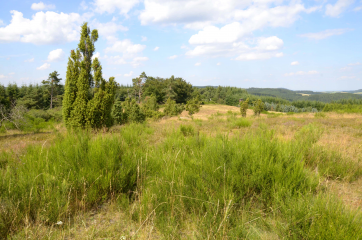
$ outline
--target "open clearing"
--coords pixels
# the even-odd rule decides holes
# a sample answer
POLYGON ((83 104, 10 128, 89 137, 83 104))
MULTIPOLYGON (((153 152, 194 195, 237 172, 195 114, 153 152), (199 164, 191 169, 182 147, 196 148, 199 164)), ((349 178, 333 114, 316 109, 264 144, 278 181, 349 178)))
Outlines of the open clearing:
MULTIPOLYGON (((342 161, 347 160, 362 168, 362 115, 356 114, 345 114, 327 113, 322 117, 317 117, 312 113, 289 114, 273 113, 263 114, 259 117, 254 117, 252 109, 247 110, 247 123, 238 123, 238 119, 241 119, 239 108, 225 105, 203 105, 200 112, 190 117, 185 111, 179 117, 166 118, 156 121, 148 121, 146 130, 152 132, 147 135, 146 145, 142 147, 144 151, 149 148, 163 145, 169 134, 178 132, 184 126, 191 126, 190 134, 185 130, 185 134, 216 137, 222 134, 230 138, 247 136, 247 134, 260 133, 260 129, 266 129, 273 132, 276 139, 282 142, 289 142, 298 137, 299 132, 307 126, 314 126, 321 134, 314 146, 315 150, 312 154, 332 152, 342 161)), ((165 237, 165 230, 159 229, 154 206, 147 210, 141 201, 142 197, 141 193, 142 189, 137 189, 136 199, 125 209, 119 201, 119 197, 115 196, 99 205, 94 206, 88 211, 80 212, 60 225, 55 223, 51 224, 44 224, 27 220, 24 228, 12 236, 13 239, 160 239, 198 239, 209 234, 210 239, 227 239, 227 232, 222 233, 223 225, 223 214, 219 223, 221 231, 215 232, 211 228, 204 233, 199 229, 203 216, 193 218, 186 221, 192 215, 185 215, 181 226, 174 225, 165 237), (135 217, 135 213, 145 211, 140 218, 135 217)), ((328 194, 333 195, 342 201, 346 208, 361 213, 362 202, 361 177, 351 178, 347 173, 344 178, 335 178, 331 175, 323 175, 318 165, 310 171, 320 174, 318 190, 320 188, 328 194)), ((42 151, 46 151, 59 135, 67 135, 66 131, 61 125, 56 128, 43 133, 31 134, 23 134, 14 131, 0 136, 0 149, 4 156, 11 153, 19 159, 26 155, 28 146, 42 146, 42 151)), ((243 223, 252 239, 281 239, 283 235, 277 231, 278 227, 275 219, 268 223, 268 227, 262 228, 261 218, 268 222, 270 212, 262 215, 256 212, 243 223)), ((107 133, 93 134, 93 138, 103 134, 105 138, 123 130, 124 126, 115 126, 107 133)), ((193 200, 194 196, 185 196, 180 194, 175 200, 185 197, 197 202, 198 197, 193 200)), ((144 180, 139 176, 137 181, 146 181, 150 176, 145 175, 144 180)), ((177 156, 177 150, 173 156, 177 156)), ((144 169, 146 175, 148 170, 144 169)), ((146 188, 147 184, 141 187, 146 188)), ((179 211, 175 209, 171 211, 179 211)))

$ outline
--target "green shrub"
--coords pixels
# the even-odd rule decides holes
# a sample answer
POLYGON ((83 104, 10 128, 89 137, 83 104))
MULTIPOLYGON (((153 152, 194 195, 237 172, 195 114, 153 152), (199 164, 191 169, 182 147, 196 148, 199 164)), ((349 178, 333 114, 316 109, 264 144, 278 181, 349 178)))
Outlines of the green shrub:
POLYGON ((314 114, 314 117, 319 118, 325 118, 326 116, 326 114, 322 112, 318 112, 314 114))
POLYGON ((119 124, 122 124, 124 119, 123 117, 123 113, 122 102, 120 101, 115 101, 115 102, 112 109, 112 116, 115 122, 119 124))
POLYGON ((194 115, 192 114, 196 113, 200 111, 200 102, 198 97, 193 99, 192 99, 187 102, 185 110, 188 111, 189 115, 194 115))
POLYGON ((180 132, 185 136, 189 136, 194 135, 194 133, 195 131, 193 126, 191 125, 181 125, 180 128, 180 132))
POLYGON ((252 123, 250 120, 243 118, 238 118, 233 124, 233 126, 239 128, 246 127, 250 127, 252 123))
POLYGON ((164 110, 163 111, 166 116, 176 116, 180 114, 181 114, 184 109, 184 106, 182 105, 176 104, 176 102, 170 98, 169 97, 164 106, 164 110))

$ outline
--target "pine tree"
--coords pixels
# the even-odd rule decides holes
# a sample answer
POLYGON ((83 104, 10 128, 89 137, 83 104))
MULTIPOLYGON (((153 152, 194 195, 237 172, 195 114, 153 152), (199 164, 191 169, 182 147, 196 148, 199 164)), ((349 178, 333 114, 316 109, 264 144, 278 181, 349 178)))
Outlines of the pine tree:
POLYGON ((57 77, 60 75, 56 72, 58 71, 53 71, 55 72, 50 73, 48 78, 47 80, 43 80, 42 83, 45 88, 47 92, 47 96, 48 94, 50 98, 50 109, 54 108, 53 107, 53 100, 55 100, 55 97, 58 93, 60 84, 59 83, 62 79, 57 77))

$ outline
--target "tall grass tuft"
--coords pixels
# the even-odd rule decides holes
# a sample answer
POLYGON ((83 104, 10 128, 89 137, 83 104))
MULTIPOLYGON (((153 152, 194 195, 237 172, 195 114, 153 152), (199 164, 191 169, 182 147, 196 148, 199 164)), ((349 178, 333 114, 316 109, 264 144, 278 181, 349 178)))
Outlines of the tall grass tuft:
POLYGON ((64 221, 78 211, 89 209, 121 193, 129 193, 135 189, 136 183, 136 173, 137 163, 132 159, 127 139, 136 139, 131 135, 138 132, 123 131, 124 138, 113 136, 97 136, 93 138, 86 132, 70 133, 66 137, 59 136, 57 141, 50 148, 34 147, 28 148, 26 155, 20 159, 8 163, 5 170, 1 171, 0 194, 0 238, 5 238, 25 223, 38 222, 51 225, 60 220, 64 221))

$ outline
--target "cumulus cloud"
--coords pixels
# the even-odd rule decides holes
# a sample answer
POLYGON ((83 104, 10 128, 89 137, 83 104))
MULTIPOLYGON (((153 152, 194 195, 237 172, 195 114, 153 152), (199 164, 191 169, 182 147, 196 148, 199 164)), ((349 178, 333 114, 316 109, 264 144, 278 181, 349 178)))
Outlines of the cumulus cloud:
POLYGON ((284 74, 284 76, 298 76, 309 75, 313 75, 318 74, 318 71, 312 70, 314 71, 300 71, 288 73, 284 74))
POLYGON ((147 37, 143 36, 141 36, 141 41, 147 41, 147 37))
POLYGON ((124 74, 125 77, 131 77, 133 75, 133 71, 129 71, 131 72, 127 74, 124 74))
POLYGON ((34 62, 35 59, 33 58, 29 59, 23 61, 25 62, 34 62))
POLYGON ((128 31, 128 28, 122 25, 115 22, 116 19, 113 19, 112 21, 104 23, 101 23, 96 20, 93 20, 92 22, 92 26, 94 26, 94 28, 98 30, 100 36, 104 37, 108 40, 111 41, 115 38, 116 33, 119 31, 128 31))
POLYGON ((342 76, 339 78, 344 79, 354 79, 357 77, 355 76, 342 76))
POLYGON ((103 58, 110 62, 108 63, 115 64, 130 64, 135 67, 141 65, 141 63, 148 60, 148 58, 143 56, 140 56, 142 52, 146 47, 145 45, 137 44, 132 43, 129 39, 119 40, 115 38, 110 41, 109 42, 110 46, 105 49, 105 52, 109 54, 113 54, 114 56, 109 56, 105 55, 103 58), (114 55, 120 53, 123 55, 114 55))
POLYGON ((343 29, 330 29, 315 33, 308 33, 299 35, 300 37, 304 37, 315 40, 319 40, 323 39, 336 35, 341 35, 349 31, 351 31, 354 29, 350 29, 347 28, 343 29))
POLYGON ((2 74, 0 74, 0 79, 4 79, 8 77, 2 74))
POLYGON ((87 10, 88 8, 88 6, 84 0, 80 3, 80 8, 83 10, 87 10))
POLYGON ((40 2, 38 3, 34 3, 31 5, 31 9, 34 10, 38 11, 41 10, 46 10, 55 9, 55 5, 51 4, 48 5, 43 3, 44 2, 40 2))
POLYGON ((141 1, 139 0, 96 0, 92 3, 95 7, 95 11, 101 13, 113 13, 117 10, 118 10, 120 14, 125 15, 137 4, 141 1))
MULTIPOLYGON (((256 0, 252 1, 244 0, 239 1, 233 0, 185 0, 181 1, 177 0, 144 0, 144 7, 139 16, 142 25, 156 24, 161 25, 182 25, 186 28, 200 30, 189 38, 189 44, 194 45, 193 49, 183 46, 182 48, 188 49, 186 56, 195 56, 208 55, 213 57, 224 56, 236 57, 235 60, 264 59, 282 56, 282 53, 278 51, 283 43, 281 39, 274 37, 275 43, 266 42, 266 47, 261 39, 253 37, 253 32, 268 27, 286 27, 290 26, 299 18, 301 13, 310 13, 320 9, 320 6, 306 8, 299 0, 291 2, 287 4, 280 0, 256 0)), ((273 41, 273 37, 265 39, 268 41, 273 41)))
POLYGON ((351 66, 354 66, 361 65, 361 63, 357 62, 355 63, 351 63, 347 65, 351 66))
POLYGON ((243 60, 241 61, 249 60, 268 59, 274 57, 280 57, 284 55, 280 51, 284 44, 282 40, 275 36, 271 37, 262 37, 254 39, 254 43, 250 45, 242 41, 226 43, 222 43, 218 42, 206 44, 200 44, 193 49, 186 52, 186 56, 193 57, 199 56, 222 57, 236 57, 232 60, 243 60))
POLYGON ((187 28, 201 29, 209 25, 220 23, 224 23, 232 21, 243 21, 247 20, 254 25, 261 25, 270 23, 273 25, 282 25, 291 24, 291 20, 293 21, 297 19, 300 12, 306 12, 315 11, 316 8, 307 9, 302 5, 298 3, 293 3, 283 6, 278 6, 283 2, 278 0, 262 1, 248 1, 244 0, 240 1, 232 0, 185 0, 181 1, 175 0, 144 0, 144 8, 139 17, 142 25, 153 24, 169 25, 182 24, 187 28), (278 5, 270 9, 267 5, 278 5))
POLYGON ((171 59, 174 59, 178 57, 177 55, 173 55, 167 58, 171 59))
POLYGON ((44 70, 49 68, 50 66, 50 64, 48 63, 44 63, 43 65, 37 68, 37 70, 44 70))
POLYGON ((5 25, 4 23, 0 18, 0 26, 5 25))
POLYGON ((93 54, 92 59, 93 60, 96 58, 100 59, 100 53, 99 52, 95 52, 97 53, 93 54))
POLYGON ((107 53, 122 53, 125 58, 130 58, 134 56, 138 53, 142 52, 146 47, 145 45, 138 44, 134 44, 128 39, 124 39, 126 40, 118 40, 113 42, 112 46, 106 48, 105 51, 107 53))
POLYGON ((38 12, 32 16, 32 19, 23 18, 23 13, 14 10, 11 11, 12 17, 11 23, 9 25, 0 28, 0 42, 20 42, 31 43, 39 45, 44 44, 54 44, 74 41, 79 39, 79 28, 81 23, 89 18, 89 15, 84 15, 82 16, 76 13, 64 14, 66 13, 58 13, 49 11, 45 12, 38 12))
POLYGON ((299 62, 298 61, 295 61, 291 62, 291 64, 292 66, 297 65, 299 65, 299 62))
POLYGON ((337 17, 343 12, 352 4, 353 4, 355 0, 339 0, 334 4, 336 5, 328 4, 326 5, 326 9, 325 13, 327 16, 336 17, 337 17))
POLYGON ((65 56, 65 54, 63 50, 61 49, 57 49, 52 51, 51 51, 48 56, 47 60, 48 62, 52 62, 64 60, 65 56))
POLYGON ((134 67, 138 66, 143 62, 149 60, 149 58, 147 57, 136 57, 132 60, 131 65, 134 67))
POLYGON ((202 63, 199 62, 195 63, 195 66, 200 66, 201 64, 202 63))
POLYGON ((159 47, 156 47, 152 50, 157 51, 159 50, 159 47))
POLYGON ((352 70, 352 67, 344 67, 339 70, 343 71, 348 71, 352 70))

